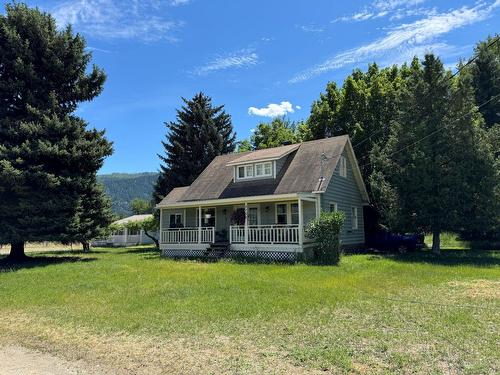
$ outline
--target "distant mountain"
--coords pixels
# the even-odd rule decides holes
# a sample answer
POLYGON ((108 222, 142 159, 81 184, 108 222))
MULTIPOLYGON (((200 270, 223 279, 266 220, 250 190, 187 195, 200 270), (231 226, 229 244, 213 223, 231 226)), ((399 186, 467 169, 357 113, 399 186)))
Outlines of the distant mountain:
POLYGON ((146 172, 144 173, 134 173, 130 174, 126 173, 103 174, 98 176, 98 181, 104 185, 105 190, 112 200, 113 210, 116 214, 122 217, 132 215, 129 205, 134 198, 141 198, 150 200, 152 196, 153 187, 158 177, 158 173, 150 172, 146 172))

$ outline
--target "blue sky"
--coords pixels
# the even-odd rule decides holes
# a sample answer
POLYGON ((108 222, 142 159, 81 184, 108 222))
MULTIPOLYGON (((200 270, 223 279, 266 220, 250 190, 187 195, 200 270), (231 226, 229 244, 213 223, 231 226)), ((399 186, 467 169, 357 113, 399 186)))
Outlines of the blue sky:
POLYGON ((95 63, 106 71, 108 77, 103 94, 92 102, 82 104, 77 113, 98 129, 106 128, 108 138, 114 142, 115 153, 106 162, 100 173, 154 171, 159 167, 158 153, 162 152, 161 142, 165 135, 164 121, 173 120, 182 96, 189 98, 200 90, 211 96, 215 104, 224 104, 231 115, 239 139, 246 138, 259 121, 266 121, 277 115, 286 115, 294 121, 307 118, 311 104, 330 80, 340 82, 355 68, 365 69, 368 63, 374 61, 383 66, 410 60, 413 55, 421 56, 428 51, 436 52, 451 69, 460 58, 470 58, 475 43, 500 30, 500 0, 462 1, 413 0, 331 1, 324 0, 284 1, 176 0, 27 0, 28 4, 52 12, 60 25, 72 23, 75 30, 85 35, 95 63))

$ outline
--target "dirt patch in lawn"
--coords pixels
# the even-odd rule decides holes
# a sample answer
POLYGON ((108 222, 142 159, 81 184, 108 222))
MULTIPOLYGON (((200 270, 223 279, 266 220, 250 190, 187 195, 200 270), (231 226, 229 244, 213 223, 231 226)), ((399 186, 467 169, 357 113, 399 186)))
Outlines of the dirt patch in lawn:
POLYGON ((114 373, 109 369, 104 369, 97 365, 91 365, 83 361, 71 361, 46 353, 37 350, 29 349, 16 345, 0 345, 0 373, 3 375, 16 375, 20 374, 41 375, 70 375, 74 374, 97 375, 106 375, 114 373))
POLYGON ((500 281, 488 280, 483 280, 479 280, 465 281, 452 281, 447 284, 458 291, 461 296, 469 298, 480 299, 500 299, 500 281))
POLYGON ((35 318, 20 312, 13 312, 5 315, 0 321, 0 340, 6 345, 12 345, 30 350, 41 350, 61 359, 65 363, 89 363, 94 368, 103 369, 102 373, 111 368, 114 374, 153 374, 176 373, 202 374, 211 373, 281 374, 312 374, 324 372, 304 368, 287 361, 278 349, 269 348, 264 352, 253 343, 222 336, 173 337, 168 339, 126 334, 108 333, 96 334, 85 329, 58 326, 45 319, 35 318))

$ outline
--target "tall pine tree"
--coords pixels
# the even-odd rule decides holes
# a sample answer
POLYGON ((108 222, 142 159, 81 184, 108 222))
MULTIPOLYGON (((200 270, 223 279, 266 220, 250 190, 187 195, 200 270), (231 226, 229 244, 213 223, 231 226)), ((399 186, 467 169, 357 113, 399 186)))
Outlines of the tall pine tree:
POLYGON ((175 187, 190 185, 214 158, 219 155, 233 152, 236 145, 236 136, 233 130, 230 115, 224 111, 224 106, 213 106, 210 97, 200 92, 190 100, 183 98, 184 104, 181 109, 177 111, 176 121, 166 123, 167 131, 166 141, 162 142, 165 151, 165 155, 159 155, 162 162, 160 173, 154 189, 153 198, 157 203, 175 187))
POLYGON ((471 80, 464 76, 453 81, 450 72, 445 71, 440 60, 432 55, 426 55, 422 66, 416 58, 412 63, 410 76, 404 91, 397 121, 392 127, 391 135, 385 147, 378 146, 373 153, 375 168, 370 181, 385 218, 393 229, 404 231, 418 229, 433 233, 433 252, 440 253, 440 232, 447 230, 456 231, 469 225, 489 202, 493 192, 495 178, 492 154, 484 140, 484 131, 481 127, 482 117, 474 103, 471 80))
POLYGON ((95 66, 87 71, 92 54, 85 52, 85 40, 79 35, 74 35, 70 26, 61 31, 57 30, 55 20, 50 15, 22 4, 15 3, 6 5, 6 15, 0 15, 0 229, 0 244, 11 243, 10 258, 23 259, 25 241, 61 240, 67 237, 68 229, 78 213, 78 203, 88 186, 95 182, 96 171, 102 166, 104 158, 112 152, 111 144, 104 138, 104 132, 87 129, 87 124, 73 114, 79 103, 90 100, 101 92, 105 78, 104 73, 95 66))

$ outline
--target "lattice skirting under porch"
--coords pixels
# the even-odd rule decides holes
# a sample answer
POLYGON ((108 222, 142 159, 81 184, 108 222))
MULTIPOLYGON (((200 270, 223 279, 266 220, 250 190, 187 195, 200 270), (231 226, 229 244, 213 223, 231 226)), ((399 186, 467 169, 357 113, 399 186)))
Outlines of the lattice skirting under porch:
MULTIPOLYGON (((296 262, 299 254, 294 251, 239 251, 229 250, 224 254, 223 258, 256 258, 270 261, 285 262, 296 262)), ((206 250, 192 249, 165 249, 162 256, 176 258, 196 258, 205 257, 206 250)))

